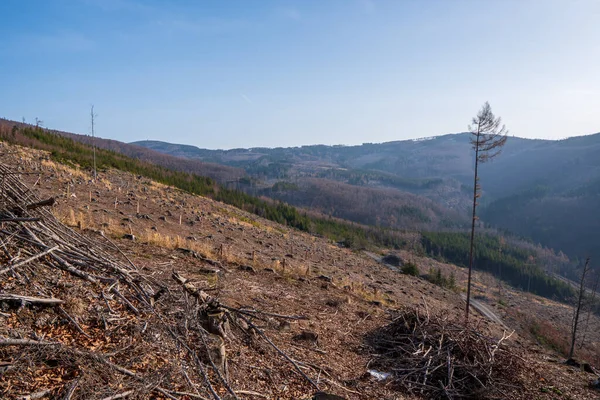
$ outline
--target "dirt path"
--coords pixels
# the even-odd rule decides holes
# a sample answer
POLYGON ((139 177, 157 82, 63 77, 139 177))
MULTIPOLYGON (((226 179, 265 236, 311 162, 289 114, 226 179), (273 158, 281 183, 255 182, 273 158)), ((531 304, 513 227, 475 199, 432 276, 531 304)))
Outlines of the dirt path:
MULTIPOLYGON (((471 299, 470 302, 471 307, 478 311, 482 315, 492 321, 497 323, 507 329, 508 328, 497 314, 489 307, 485 304, 474 299, 471 299)), ((466 301, 466 295, 461 293, 461 297, 466 301)))
MULTIPOLYGON (((472 308, 473 308, 483 316, 507 329, 508 328, 504 323, 500 317, 489 307, 485 304, 476 300, 471 299, 470 303, 472 308)), ((364 253, 371 258, 381 264, 396 272, 401 272, 399 268, 387 263, 383 262, 381 257, 374 253, 365 251, 364 253)), ((466 301, 466 295, 462 294, 462 298, 466 301)))

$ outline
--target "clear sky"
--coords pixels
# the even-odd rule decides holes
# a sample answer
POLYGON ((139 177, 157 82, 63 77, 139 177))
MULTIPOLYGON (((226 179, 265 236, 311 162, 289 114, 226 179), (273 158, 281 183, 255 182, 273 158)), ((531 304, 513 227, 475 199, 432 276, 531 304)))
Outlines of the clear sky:
POLYGON ((600 132, 600 0, 238 0, 170 0, 0 0, 0 117, 32 122, 37 116, 50 128, 90 134, 89 106, 95 104, 98 136, 127 141, 154 139, 213 148, 293 146, 307 144, 360 144, 429 136, 463 131, 486 99, 496 114, 501 116, 514 136, 556 138, 600 132))

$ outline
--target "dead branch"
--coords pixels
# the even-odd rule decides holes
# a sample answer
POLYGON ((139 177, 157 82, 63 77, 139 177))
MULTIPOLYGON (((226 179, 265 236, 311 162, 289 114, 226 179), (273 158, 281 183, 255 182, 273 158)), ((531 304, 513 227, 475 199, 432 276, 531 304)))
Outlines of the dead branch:
POLYGON ((62 307, 58 307, 59 311, 73 324, 80 333, 89 338, 91 337, 81 328, 81 327, 74 318, 71 317, 62 307))
POLYGON ((25 207, 28 210, 32 210, 36 209, 40 207, 53 206, 55 203, 55 199, 56 198, 52 197, 51 198, 33 203, 29 204, 25 207))
POLYGON ((0 337, 0 346, 57 346, 62 344, 55 342, 49 342, 40 340, 20 339, 12 339, 8 338, 0 337))
POLYGON ((50 248, 27 259, 19 262, 13 265, 9 266, 4 269, 0 270, 0 274, 2 274, 9 271, 22 266, 26 264, 36 260, 47 255, 56 250, 60 247, 59 246, 55 246, 51 248, 50 248))
POLYGON ((309 377, 301 370, 297 363, 293 360, 284 352, 273 343, 264 332, 249 320, 249 319, 242 315, 238 316, 247 323, 251 327, 270 345, 281 355, 289 362, 290 362, 305 380, 306 380, 318 390, 320 390, 319 386, 309 377))
POLYGON ((259 310, 242 308, 235 308, 223 305, 221 306, 231 311, 234 311, 248 315, 259 314, 276 318, 284 319, 297 320, 308 320, 309 318, 305 316, 287 315, 272 313, 267 312, 259 310))
POLYGON ((53 389, 48 389, 40 391, 27 395, 17 398, 20 400, 33 400, 40 399, 44 397, 53 391, 53 389))
POLYGON ((40 221, 40 218, 34 217, 8 217, 6 218, 0 218, 0 222, 33 222, 40 221))
POLYGON ((63 396, 62 400, 71 400, 71 398, 78 387, 79 383, 79 379, 77 379, 72 382, 72 383, 68 388, 65 393, 64 398, 63 396))
POLYGON ((128 391, 107 397, 101 400, 115 400, 125 398, 129 396, 134 393, 134 390, 130 390, 128 391))
POLYGON ((239 390, 235 392, 237 393, 235 394, 242 394, 247 395, 264 398, 268 398, 269 397, 265 395, 254 391, 244 390, 239 390))
POLYGON ((209 399, 200 395, 188 392, 173 391, 169 392, 174 395, 182 396, 186 396, 197 399, 202 400, 209 400, 209 399))
POLYGON ((25 304, 31 304, 52 305, 61 304, 65 302, 61 299, 53 298, 41 298, 26 296, 4 293, 0 293, 0 301, 18 301, 25 304))
POLYGON ((369 334, 366 342, 373 348, 373 358, 370 365, 380 371, 390 371, 393 383, 408 392, 429 398, 463 398, 477 393, 477 398, 487 399, 496 398, 506 398, 499 388, 514 384, 519 385, 521 372, 524 368, 525 362, 515 353, 517 349, 508 349, 505 342, 513 335, 506 333, 498 340, 487 337, 477 330, 447 316, 433 315, 427 308, 424 314, 417 309, 409 308, 403 311, 388 325, 369 334))
POLYGON ((185 278, 183 277, 174 270, 172 274, 173 279, 177 281, 188 293, 199 300, 204 303, 210 302, 213 298, 209 295, 201 290, 198 289, 185 278))

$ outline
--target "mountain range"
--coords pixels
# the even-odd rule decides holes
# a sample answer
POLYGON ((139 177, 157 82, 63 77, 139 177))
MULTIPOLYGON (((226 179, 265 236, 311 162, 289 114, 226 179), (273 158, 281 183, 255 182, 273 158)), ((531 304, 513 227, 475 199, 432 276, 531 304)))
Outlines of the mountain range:
MULTIPOLYGON (((118 141, 59 131, 50 131, 74 140, 178 171, 210 177, 225 187, 242 190, 255 196, 277 199, 316 213, 369 225, 405 230, 434 231, 462 231, 469 226, 473 181, 473 156, 468 133, 451 134, 423 139, 345 146, 314 145, 290 148, 261 148, 218 150, 203 149, 193 146, 154 141, 142 141, 129 144, 118 141)), ((597 242, 600 216, 600 133, 561 140, 538 140, 510 137, 500 156, 480 167, 480 183, 483 191, 478 212, 484 226, 511 233, 537 244, 563 252, 573 259, 600 258, 597 242)), ((9 131, 29 125, 0 118, 0 128, 9 131)))
MULTIPOLYGON (((296 205, 315 209, 334 216, 371 224, 379 224, 396 228, 445 229, 460 229, 467 224, 473 184, 473 154, 467 133, 458 133, 417 140, 405 140, 377 144, 369 143, 353 146, 333 146, 317 145, 287 148, 262 148, 214 150, 157 141, 140 141, 132 144, 173 156, 243 169, 249 176, 234 183, 246 191, 281 199, 296 205)), ((509 137, 501 155, 480 167, 480 182, 483 191, 480 203, 479 215, 485 225, 508 231, 577 258, 600 257, 597 242, 600 218, 600 133, 561 140, 546 140, 509 137)))

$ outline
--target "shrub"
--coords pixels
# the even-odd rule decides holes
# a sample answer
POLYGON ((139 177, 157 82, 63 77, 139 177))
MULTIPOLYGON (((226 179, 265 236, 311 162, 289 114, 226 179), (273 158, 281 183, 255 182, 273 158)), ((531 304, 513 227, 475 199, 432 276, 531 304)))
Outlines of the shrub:
POLYGON ((456 281, 455 276, 453 271, 449 277, 445 276, 442 272, 440 268, 431 268, 428 273, 427 280, 432 283, 445 288, 453 290, 456 289, 456 281))
POLYGON ((415 264, 411 262, 406 262, 402 267, 402 273, 409 275, 415 276, 419 276, 420 272, 418 268, 415 264))

